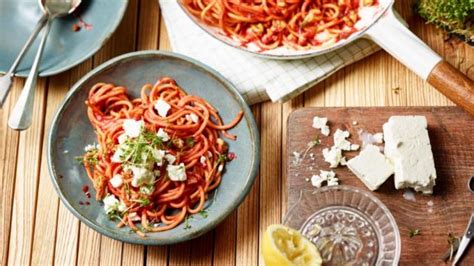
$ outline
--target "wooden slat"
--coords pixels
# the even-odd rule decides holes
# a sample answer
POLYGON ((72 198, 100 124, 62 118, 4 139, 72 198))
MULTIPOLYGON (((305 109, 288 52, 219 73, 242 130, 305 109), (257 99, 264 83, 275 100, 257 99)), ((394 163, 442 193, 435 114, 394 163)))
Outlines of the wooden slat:
POLYGON ((46 130, 50 128, 53 117, 57 110, 59 104, 69 89, 70 71, 62 74, 49 78, 45 122, 45 131, 43 135, 42 156, 39 178, 39 182, 34 232, 31 263, 33 265, 44 265, 53 263, 55 246, 59 201, 50 179, 47 163, 47 141, 48 135, 46 130))
POLYGON ((102 237, 101 239, 100 246, 100 252, 99 265, 121 265, 122 263, 122 259, 123 243, 119 241, 106 237, 102 237))
MULTIPOLYGON (((237 214, 237 234, 236 257, 236 265, 244 265, 249 266, 258 265, 259 256, 258 252, 259 248, 259 202, 260 182, 261 178, 259 173, 249 193, 239 208, 237 214)), ((261 130, 261 104, 252 106, 252 111, 259 130, 261 130)))
MULTIPOLYGON (((214 242, 214 230, 198 238, 191 240, 191 265, 202 266, 212 265, 214 242)), ((230 239, 233 237, 229 237, 229 241, 230 239)))
POLYGON ((16 166, 18 149, 19 133, 8 128, 7 123, 11 109, 12 109, 18 98, 24 83, 23 79, 15 78, 10 94, 0 112, 0 170, 1 176, 0 180, 1 184, 0 189, 0 265, 6 265, 8 253, 12 211, 14 192, 16 166))
POLYGON ((169 248, 169 256, 168 265, 172 266, 177 265, 175 266, 186 265, 190 265, 191 261, 191 243, 189 240, 188 242, 180 243, 175 245, 171 245, 169 248))
POLYGON ((168 250, 168 246, 148 246, 146 252, 146 265, 149 266, 163 266, 167 265, 168 250))
POLYGON ((168 35, 163 18, 161 16, 160 23, 160 30, 159 45, 159 49, 162 50, 167 51, 171 51, 171 46, 170 44, 168 35))
POLYGON ((233 265, 236 260, 236 245, 237 237, 236 239, 237 231, 237 209, 228 217, 215 229, 214 240, 214 244, 213 265, 233 265))
POLYGON ((125 243, 124 242, 123 247, 122 265, 129 266, 135 266, 144 265, 145 260, 144 253, 144 246, 140 245, 137 245, 125 243))
MULTIPOLYGON (((72 215, 62 203, 59 203, 56 235, 56 242, 54 247, 55 251, 54 256, 54 264, 64 265, 77 263, 77 258, 79 235, 80 224, 76 217, 72 215)), ((70 76, 68 88, 89 71, 92 67, 92 59, 88 60, 69 71, 70 76)), ((54 106, 54 102, 52 102, 50 106, 54 106)), ((54 87, 51 89, 59 89, 54 87)), ((66 88, 62 89, 66 91, 66 88)))
POLYGON ((35 92, 35 100, 33 110, 32 124, 29 129, 20 133, 20 138, 19 142, 15 184, 15 191, 12 214, 10 237, 10 243, 8 265, 30 264, 33 231, 35 219, 35 213, 38 183, 39 169, 41 158, 42 138, 44 122, 44 117, 46 93, 46 79, 42 78, 38 82, 35 92))
POLYGON ((98 265, 100 259, 101 245, 101 235, 92 229, 88 227, 83 223, 81 223, 80 228, 79 244, 78 251, 78 258, 77 265, 98 265))
MULTIPOLYGON (((346 69, 341 69, 333 75, 327 78, 324 83, 324 106, 345 106, 345 94, 346 84, 344 78, 346 74, 346 69)), ((309 105, 305 103, 305 107, 309 105)))
POLYGON ((322 81, 322 82, 318 84, 304 93, 304 105, 307 106, 324 106, 325 94, 325 82, 327 81, 322 81))
POLYGON ((79 222, 67 208, 62 204, 59 205, 56 239, 54 262, 55 265, 75 265, 77 261, 77 254, 79 235, 79 222))
MULTIPOLYGON (((260 180, 260 203, 259 210, 260 218, 259 223, 260 240, 262 239, 263 233, 269 225, 281 222, 281 158, 282 118, 282 109, 280 104, 272 103, 263 103, 261 111, 262 113, 262 119, 265 123, 261 129, 261 159, 260 174, 262 178, 260 180)), ((260 263, 264 264, 260 257, 260 263)))
POLYGON ((157 49, 159 40, 160 15, 158 1, 154 0, 141 0, 139 10, 138 23, 137 49, 140 50, 153 50, 157 49))
POLYGON ((380 52, 370 56, 369 60, 365 60, 357 62, 347 67, 345 71, 344 81, 345 83, 345 104, 338 104, 338 106, 377 106, 384 105, 385 99, 384 91, 382 86, 386 86, 382 80, 383 72, 379 66, 382 60, 380 52))

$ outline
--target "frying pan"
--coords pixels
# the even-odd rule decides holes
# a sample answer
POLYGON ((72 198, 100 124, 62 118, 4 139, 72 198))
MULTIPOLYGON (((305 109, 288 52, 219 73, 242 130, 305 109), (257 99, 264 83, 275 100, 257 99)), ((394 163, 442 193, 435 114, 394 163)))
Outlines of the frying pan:
POLYGON ((208 33, 219 40, 238 49, 266 58, 287 60, 307 58, 321 55, 342 47, 359 38, 364 38, 372 40, 419 76, 425 80, 455 103, 474 116, 474 82, 458 70, 445 61, 414 34, 404 25, 398 15, 393 9, 394 0, 380 0, 377 6, 364 13, 359 24, 357 31, 348 38, 329 45, 307 50, 295 51, 284 47, 262 52, 252 45, 242 46, 240 42, 224 34, 220 29, 207 25, 188 12, 183 4, 182 0, 178 0, 180 5, 188 16, 198 25, 208 33))

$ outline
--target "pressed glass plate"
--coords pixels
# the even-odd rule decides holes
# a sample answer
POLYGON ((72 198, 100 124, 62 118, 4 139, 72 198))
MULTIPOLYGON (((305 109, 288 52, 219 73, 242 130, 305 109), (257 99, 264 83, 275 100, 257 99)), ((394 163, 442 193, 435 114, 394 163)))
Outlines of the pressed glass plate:
POLYGON ((285 218, 284 225, 297 229, 317 246, 326 265, 397 265, 399 260, 401 248, 399 231, 394 218, 386 206, 372 194, 354 187, 346 186, 332 186, 314 190, 302 190, 298 201, 290 210, 285 218))

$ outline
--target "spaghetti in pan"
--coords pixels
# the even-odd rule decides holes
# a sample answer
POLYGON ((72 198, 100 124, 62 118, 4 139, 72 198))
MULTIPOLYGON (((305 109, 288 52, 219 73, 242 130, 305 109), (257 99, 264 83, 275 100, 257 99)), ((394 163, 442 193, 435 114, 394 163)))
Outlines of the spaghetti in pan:
POLYGON ((366 7, 377 6, 377 0, 180 0, 185 8, 193 15, 208 25, 218 28, 225 34, 237 40, 244 46, 253 45, 262 51, 271 50, 283 46, 293 50, 305 50, 317 47, 332 45, 342 39, 346 39, 357 30, 356 25, 361 18, 360 10, 366 7))

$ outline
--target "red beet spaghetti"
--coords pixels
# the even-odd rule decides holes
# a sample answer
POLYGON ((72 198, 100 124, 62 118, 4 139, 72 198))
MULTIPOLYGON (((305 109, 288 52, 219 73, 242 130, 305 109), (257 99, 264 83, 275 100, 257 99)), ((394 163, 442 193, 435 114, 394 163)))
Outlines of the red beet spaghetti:
POLYGON ((118 226, 128 225, 133 231, 142 236, 147 232, 157 232, 171 229, 182 223, 190 215, 202 212, 209 193, 215 189, 221 181, 222 170, 226 162, 234 158, 235 154, 228 152, 228 146, 219 135, 235 141, 236 137, 225 131, 237 125, 243 116, 243 112, 239 112, 234 120, 224 125, 216 109, 203 99, 196 96, 188 95, 173 79, 166 77, 161 79, 154 85, 148 84, 142 87, 140 98, 132 99, 127 97, 127 88, 104 83, 99 83, 92 87, 86 102, 88 117, 96 132, 98 144, 86 146, 84 155, 81 159, 96 191, 96 198, 103 201, 105 210, 109 217, 118 220, 118 226))
POLYGON ((192 14, 207 24, 219 28, 227 35, 239 40, 245 46, 252 43, 258 46, 262 51, 274 49, 283 46, 296 50, 308 49, 324 45, 331 45, 342 39, 346 38, 356 31, 355 25, 360 19, 358 10, 363 7, 376 5, 376 0, 181 0, 186 9, 192 14))

